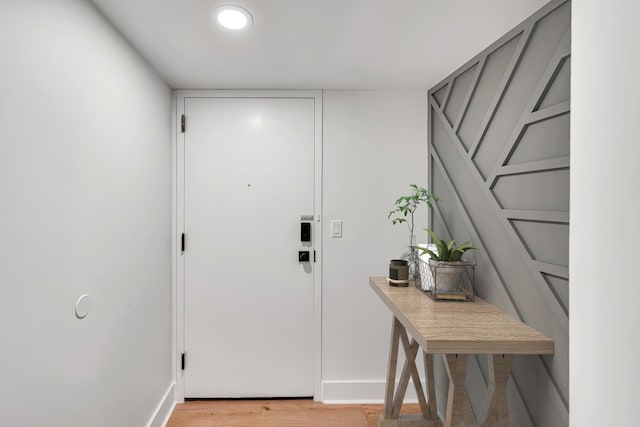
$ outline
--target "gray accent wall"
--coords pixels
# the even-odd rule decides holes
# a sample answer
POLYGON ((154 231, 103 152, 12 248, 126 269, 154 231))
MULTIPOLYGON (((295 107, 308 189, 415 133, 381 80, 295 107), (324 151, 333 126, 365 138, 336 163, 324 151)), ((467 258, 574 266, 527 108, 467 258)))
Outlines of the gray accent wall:
MULTIPOLYGON (((569 422, 569 291, 568 283, 569 223, 570 19, 570 1, 552 1, 528 19, 457 70, 428 92, 430 190, 441 198, 432 215, 432 226, 438 234, 461 241, 470 240, 479 250, 470 255, 477 261, 476 288, 478 295, 551 337, 555 340, 555 354, 551 356, 517 356, 509 386, 509 404, 512 416, 511 426, 567 426, 569 422)), ((479 411, 483 403, 483 391, 487 386, 487 360, 483 355, 471 358, 468 385, 474 411, 479 411)), ((446 392, 446 382, 441 372, 437 377, 440 393, 446 392)))

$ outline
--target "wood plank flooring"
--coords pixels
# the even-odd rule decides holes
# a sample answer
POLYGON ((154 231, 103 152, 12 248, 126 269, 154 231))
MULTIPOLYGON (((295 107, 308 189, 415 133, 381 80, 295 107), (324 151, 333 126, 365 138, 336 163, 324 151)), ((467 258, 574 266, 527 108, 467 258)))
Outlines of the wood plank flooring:
MULTIPOLYGON (((327 405, 307 399, 281 400, 217 400, 189 401, 177 405, 166 427, 375 427, 377 418, 383 409, 383 405, 368 404, 358 405, 327 405)), ((415 404, 408 404, 403 406, 403 413, 420 413, 419 405, 415 404)))

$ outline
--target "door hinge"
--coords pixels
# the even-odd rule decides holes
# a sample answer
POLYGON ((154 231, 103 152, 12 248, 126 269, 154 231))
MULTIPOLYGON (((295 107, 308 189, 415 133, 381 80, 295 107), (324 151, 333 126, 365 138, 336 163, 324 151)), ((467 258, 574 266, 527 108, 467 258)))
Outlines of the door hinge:
POLYGON ((181 132, 184 133, 186 128, 186 119, 184 114, 182 114, 181 119, 181 132))
POLYGON ((184 371, 185 369, 185 353, 184 351, 181 355, 181 370, 184 371))
POLYGON ((313 254, 313 261, 315 264, 316 260, 316 252, 314 249, 313 254))
POLYGON ((184 253, 185 251, 185 233, 182 233, 181 236, 181 252, 184 253))

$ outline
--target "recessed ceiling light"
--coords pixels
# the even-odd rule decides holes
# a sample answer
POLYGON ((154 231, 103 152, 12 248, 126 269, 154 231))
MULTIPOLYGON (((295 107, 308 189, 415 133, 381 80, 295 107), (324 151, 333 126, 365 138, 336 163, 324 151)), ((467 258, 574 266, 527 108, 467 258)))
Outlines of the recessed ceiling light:
POLYGON ((216 18, 220 25, 229 30, 237 31, 246 29, 250 27, 252 23, 252 18, 249 12, 241 7, 229 5, 218 7, 215 12, 216 18))

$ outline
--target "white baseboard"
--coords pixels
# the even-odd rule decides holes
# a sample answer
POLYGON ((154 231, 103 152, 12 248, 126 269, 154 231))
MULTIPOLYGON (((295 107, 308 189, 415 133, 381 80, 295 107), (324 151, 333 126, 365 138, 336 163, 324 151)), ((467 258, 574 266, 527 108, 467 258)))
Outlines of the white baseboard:
MULTIPOLYGON (((323 381, 322 386, 322 402, 328 404, 378 404, 383 403, 386 383, 384 380, 373 380, 371 381, 323 381)), ((404 401, 406 403, 417 403, 417 399, 412 381, 410 381, 404 401)), ((423 391, 425 386, 423 381, 423 391)))
POLYGON ((158 404, 154 413, 145 427, 165 427, 172 413, 176 403, 175 402, 174 389, 175 391, 175 383, 171 383, 168 389, 163 397, 158 404))

